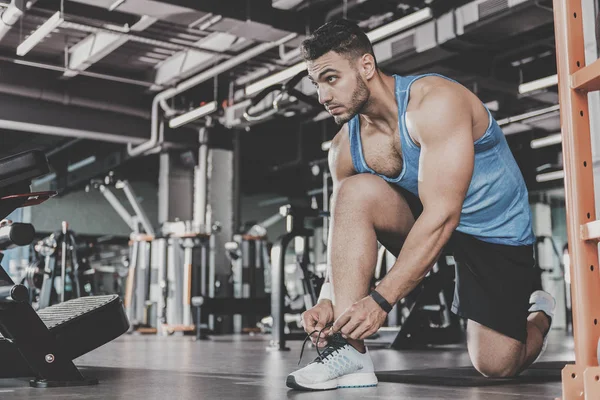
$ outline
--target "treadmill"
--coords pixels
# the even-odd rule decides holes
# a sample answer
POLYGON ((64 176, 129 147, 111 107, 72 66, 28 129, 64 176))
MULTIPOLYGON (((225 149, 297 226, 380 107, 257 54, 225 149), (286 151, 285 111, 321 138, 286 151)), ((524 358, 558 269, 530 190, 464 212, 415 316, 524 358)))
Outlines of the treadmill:
MULTIPOLYGON (((128 332, 129 324, 121 299, 116 295, 84 297, 67 301, 35 312, 29 303, 29 293, 24 285, 14 283, 4 269, 0 266, 0 361, 0 378, 31 377, 30 386, 38 388, 91 385, 99 383, 97 379, 83 376, 72 360, 97 348, 128 332)), ((35 150, 0 159, 0 221, 17 208, 39 204, 54 196, 57 192, 44 192, 30 193, 31 180, 50 172, 45 153, 35 150)), ((0 250, 30 244, 34 239, 35 230, 31 224, 15 223, 0 228, 0 250)))

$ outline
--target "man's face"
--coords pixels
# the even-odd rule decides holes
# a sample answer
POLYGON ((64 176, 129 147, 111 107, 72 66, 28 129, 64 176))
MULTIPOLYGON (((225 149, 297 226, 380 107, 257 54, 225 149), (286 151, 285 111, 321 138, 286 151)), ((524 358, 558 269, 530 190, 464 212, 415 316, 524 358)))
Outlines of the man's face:
POLYGON ((307 61, 308 72, 309 78, 317 88, 320 103, 324 105, 328 112, 333 116, 335 121, 338 125, 342 125, 350 120, 363 109, 369 98, 370 94, 369 90, 359 73, 356 67, 351 64, 351 61, 337 53, 330 51, 317 59, 312 61, 307 61))

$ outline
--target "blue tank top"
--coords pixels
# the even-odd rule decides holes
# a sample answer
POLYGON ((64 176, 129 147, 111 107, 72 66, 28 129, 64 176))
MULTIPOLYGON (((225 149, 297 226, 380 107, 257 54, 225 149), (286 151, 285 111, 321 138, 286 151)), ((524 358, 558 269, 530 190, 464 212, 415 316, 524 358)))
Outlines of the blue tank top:
MULTIPOLYGON (((457 231, 470 235, 485 242, 515 246, 530 245, 536 240, 532 229, 532 220, 527 189, 521 172, 510 150, 502 130, 486 107, 489 117, 489 125, 483 136, 474 142, 474 168, 470 185, 465 198, 457 231)), ((415 76, 395 76, 395 94, 398 106, 400 139, 401 143, 403 164, 399 177, 391 178, 375 172, 366 163, 362 149, 359 116, 355 116, 349 123, 350 145, 353 164, 357 173, 372 173, 409 191, 418 197, 418 173, 420 149, 409 135, 405 119, 411 84, 424 76, 438 76, 456 82, 451 79, 437 74, 426 74, 415 76)))

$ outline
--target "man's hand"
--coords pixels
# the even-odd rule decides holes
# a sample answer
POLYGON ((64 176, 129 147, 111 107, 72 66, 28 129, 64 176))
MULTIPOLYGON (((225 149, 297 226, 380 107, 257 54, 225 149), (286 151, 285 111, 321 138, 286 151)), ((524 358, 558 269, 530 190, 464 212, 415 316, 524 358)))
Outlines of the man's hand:
POLYGON ((386 320, 387 314, 375 301, 372 297, 368 296, 355 303, 337 318, 329 334, 340 332, 347 338, 358 340, 363 340, 368 337, 377 332, 386 320))
POLYGON ((323 331, 319 343, 317 341, 319 335, 318 332, 324 329, 327 324, 333 322, 334 314, 332 302, 328 300, 321 300, 317 305, 303 313, 302 318, 303 325, 306 333, 311 334, 312 343, 320 347, 327 345, 326 335, 327 331, 323 331), (319 331, 316 333, 312 333, 315 331, 319 331))

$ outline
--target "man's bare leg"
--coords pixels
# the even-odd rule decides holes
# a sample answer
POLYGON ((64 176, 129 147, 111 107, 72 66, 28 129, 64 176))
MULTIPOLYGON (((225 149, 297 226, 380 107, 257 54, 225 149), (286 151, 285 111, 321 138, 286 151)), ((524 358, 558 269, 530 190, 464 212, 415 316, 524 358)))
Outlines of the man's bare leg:
MULTIPOLYGON (((388 250, 397 255, 404 241, 415 221, 408 204, 399 190, 375 175, 361 174, 343 180, 333 198, 330 242, 329 247, 331 267, 331 278, 335 299, 334 310, 335 319, 354 303, 368 295, 377 257, 377 241, 383 244, 388 250)), ((350 343, 360 352, 364 352, 364 342, 349 339, 350 343)))
POLYGON ((470 320, 468 322, 468 349, 473 364, 478 371, 488 377, 511 377, 516 375, 533 363, 541 351, 544 337, 550 326, 548 317, 542 311, 529 314, 527 325, 527 342, 523 343, 470 320))

